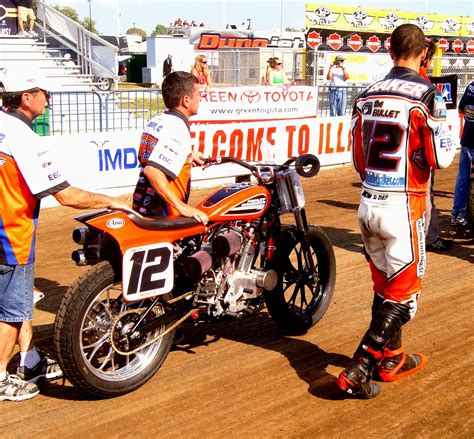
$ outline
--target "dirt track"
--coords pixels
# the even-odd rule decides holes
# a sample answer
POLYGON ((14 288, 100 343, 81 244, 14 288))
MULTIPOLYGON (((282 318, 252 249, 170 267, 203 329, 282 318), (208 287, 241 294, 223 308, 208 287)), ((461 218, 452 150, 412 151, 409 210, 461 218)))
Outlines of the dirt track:
MULTIPOLYGON (((405 326, 404 343, 409 350, 418 350, 427 355, 429 363, 426 369, 399 382, 383 384, 383 393, 372 401, 349 400, 335 388, 335 378, 348 361, 368 325, 372 298, 368 267, 362 254, 356 219, 359 188, 355 174, 350 167, 326 170, 305 185, 310 221, 323 227, 334 245, 337 263, 337 281, 333 302, 324 318, 303 337, 282 337, 266 312, 241 322, 199 327, 196 339, 206 340, 186 350, 173 350, 155 378, 134 393, 111 400, 93 401, 67 383, 59 381, 44 385, 41 394, 31 401, 17 404, 0 402, 0 437, 149 437, 153 433, 160 437, 214 438, 233 437, 312 437, 474 438, 474 414, 472 366, 474 362, 474 326, 472 317, 474 306, 474 246, 471 238, 448 225, 457 161, 450 169, 437 172, 436 197, 444 236, 451 235, 455 240, 455 247, 447 254, 429 253, 427 273, 416 319, 405 326)), ((70 250, 76 246, 70 238, 78 212, 71 209, 53 208, 42 211, 38 234, 36 284, 48 296, 39 303, 34 319, 37 344, 52 353, 52 323, 61 298, 70 284, 83 270, 69 262, 70 250)))

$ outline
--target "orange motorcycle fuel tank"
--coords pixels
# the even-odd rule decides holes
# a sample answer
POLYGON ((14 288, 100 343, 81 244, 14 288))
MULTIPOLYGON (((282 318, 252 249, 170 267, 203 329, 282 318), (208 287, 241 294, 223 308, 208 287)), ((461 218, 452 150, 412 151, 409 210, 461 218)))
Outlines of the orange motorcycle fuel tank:
POLYGON ((250 185, 247 183, 235 183, 219 189, 200 202, 196 207, 204 212, 209 218, 211 222, 246 220, 251 221, 259 218, 266 212, 270 205, 271 199, 271 194, 265 187, 257 185, 250 185))

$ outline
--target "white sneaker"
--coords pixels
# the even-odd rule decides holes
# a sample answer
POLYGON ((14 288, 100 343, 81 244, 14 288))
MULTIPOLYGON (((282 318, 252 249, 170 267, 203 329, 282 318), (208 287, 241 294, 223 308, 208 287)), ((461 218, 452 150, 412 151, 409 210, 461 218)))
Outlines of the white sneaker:
POLYGON ((30 36, 36 38, 38 37, 38 34, 33 30, 31 31, 27 31, 30 36))
POLYGON ((17 33, 17 35, 15 36, 22 37, 30 37, 30 35, 28 31, 24 31, 17 33))
POLYGON ((25 381, 14 375, 9 375, 8 372, 6 378, 2 381, 0 381, 0 400, 20 401, 30 399, 34 397, 39 393, 39 389, 35 384, 31 384, 25 381))

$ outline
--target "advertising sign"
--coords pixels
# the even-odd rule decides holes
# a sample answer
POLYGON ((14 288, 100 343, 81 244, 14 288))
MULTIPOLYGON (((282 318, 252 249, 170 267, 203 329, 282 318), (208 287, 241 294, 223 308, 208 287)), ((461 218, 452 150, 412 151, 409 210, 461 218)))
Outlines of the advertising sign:
POLYGON ((453 53, 462 53, 469 52, 467 43, 474 38, 474 18, 470 17, 430 13, 426 14, 406 11, 369 8, 358 6, 344 6, 332 4, 312 3, 307 3, 305 21, 307 36, 313 32, 318 34, 322 40, 319 50, 350 50, 366 52, 387 52, 386 40, 395 28, 405 23, 412 23, 420 27, 427 36, 432 37, 435 41, 442 40, 444 52, 453 53), (354 35, 361 39, 362 45, 354 44, 354 35), (335 34, 343 41, 335 46, 334 41, 335 34))
POLYGON ((13 35, 17 34, 18 30, 17 25, 17 7, 13 0, 0 0, 0 36, 5 35, 13 35))

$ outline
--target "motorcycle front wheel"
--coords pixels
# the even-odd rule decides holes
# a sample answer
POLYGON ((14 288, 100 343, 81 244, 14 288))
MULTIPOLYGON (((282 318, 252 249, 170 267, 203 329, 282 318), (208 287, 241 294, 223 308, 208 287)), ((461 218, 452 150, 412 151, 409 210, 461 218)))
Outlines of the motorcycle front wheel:
POLYGON ((334 292, 336 273, 336 266, 334 252, 330 242, 323 230, 315 226, 309 226, 309 232, 305 235, 294 227, 287 227, 280 236, 276 243, 276 252, 269 267, 278 272, 278 284, 272 291, 265 291, 265 299, 268 310, 272 318, 282 330, 289 334, 304 333, 322 318, 329 306, 334 292), (308 263, 311 259, 315 271, 311 270, 308 263))
MULTIPOLYGON (((174 330, 167 334, 156 342, 132 355, 120 355, 112 347, 110 341, 111 325, 116 317, 126 311, 146 307, 145 301, 129 303, 123 301, 121 283, 116 277, 112 266, 107 262, 101 262, 90 269, 72 285, 62 300, 54 325, 54 342, 59 363, 66 377, 72 384, 97 397, 108 398, 128 393, 143 385, 156 373, 166 358, 171 348, 174 335, 174 330)), ((157 336, 165 328, 161 327, 146 335, 142 342, 157 336)), ((162 305, 153 307, 153 316, 158 316, 164 312, 162 305)), ((133 325, 134 313, 130 313, 128 324, 133 325)))

